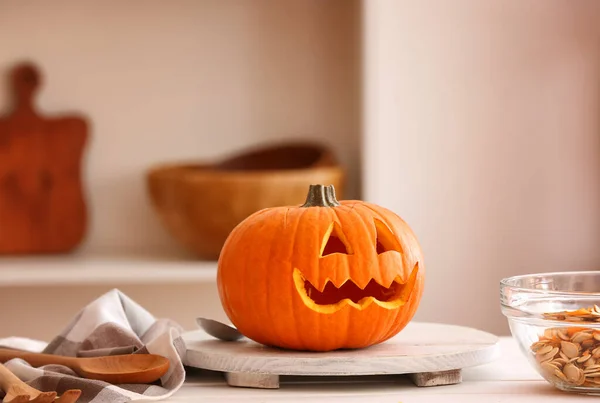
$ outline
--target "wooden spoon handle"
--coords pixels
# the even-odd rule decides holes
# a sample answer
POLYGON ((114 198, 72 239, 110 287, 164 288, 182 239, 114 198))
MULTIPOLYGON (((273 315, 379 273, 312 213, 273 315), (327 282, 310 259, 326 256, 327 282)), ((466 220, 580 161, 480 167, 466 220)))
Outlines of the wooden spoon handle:
POLYGON ((66 366, 74 370, 78 369, 76 358, 72 357, 38 353, 24 352, 26 351, 7 349, 0 349, 0 362, 3 363, 15 358, 19 358, 24 360, 34 367, 39 367, 45 365, 54 364, 66 366))
POLYGON ((20 379, 10 371, 7 367, 0 363, 0 387, 3 391, 7 392, 10 386, 19 383, 20 379))
POLYGON ((72 389, 65 391, 62 395, 56 398, 55 403, 73 403, 77 401, 82 393, 82 391, 78 389, 72 389))

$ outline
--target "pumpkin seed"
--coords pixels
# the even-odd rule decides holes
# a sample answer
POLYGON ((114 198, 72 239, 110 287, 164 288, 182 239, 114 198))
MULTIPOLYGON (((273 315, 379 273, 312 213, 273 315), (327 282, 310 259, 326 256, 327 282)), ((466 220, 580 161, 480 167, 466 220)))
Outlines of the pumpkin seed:
POLYGON ((547 346, 547 344, 546 343, 542 341, 537 341, 539 342, 536 342, 531 345, 531 349, 533 352, 537 352, 541 349, 547 346))
POLYGON ((591 358, 591 354, 590 356, 589 352, 586 352, 585 354, 578 358, 576 360, 577 363, 583 363, 590 359, 591 358))
POLYGON ((557 347, 553 347, 549 352, 545 354, 541 354, 536 357, 540 363, 551 360, 553 358, 558 354, 559 350, 559 348, 557 347))
POLYGON ((578 357, 579 354, 581 349, 579 345, 572 342, 562 341, 561 342, 561 350, 569 359, 578 357))
POLYGON ((587 340, 586 340, 581 343, 581 348, 584 350, 588 350, 595 346, 596 342, 596 340, 592 338, 587 340))
POLYGON ((546 329, 545 329, 544 333, 544 337, 548 339, 548 340, 552 340, 554 337, 554 329, 550 328, 546 329))
POLYGON ((558 366, 557 366, 550 362, 542 362, 541 365, 540 365, 543 370, 550 374, 553 374, 556 370, 560 371, 562 369, 558 366))
POLYGON ((587 340, 593 339, 594 337, 592 334, 584 331, 582 331, 577 333, 571 338, 571 342, 580 344, 583 342, 587 340))
POLYGON ((559 334, 558 335, 561 340, 568 341, 570 340, 568 333, 561 331, 557 333, 559 334))
POLYGON ((569 363, 570 364, 565 365, 562 372, 567 378, 569 382, 574 383, 578 382, 581 377, 582 373, 582 372, 578 367, 573 364, 569 363))
POLYGON ((569 382, 568 381, 567 377, 563 374, 563 372, 557 369, 556 371, 555 369, 554 375, 558 377, 560 379, 565 382, 569 382))
POLYGON ((543 344, 543 346, 536 351, 538 355, 544 355, 548 353, 553 349, 552 345, 547 344, 543 344))

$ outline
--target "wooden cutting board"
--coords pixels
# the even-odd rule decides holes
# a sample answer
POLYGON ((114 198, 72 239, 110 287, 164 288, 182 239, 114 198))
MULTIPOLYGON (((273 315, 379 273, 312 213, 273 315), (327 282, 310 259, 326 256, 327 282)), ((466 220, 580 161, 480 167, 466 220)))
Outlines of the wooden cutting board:
POLYGON ((358 377, 368 378, 374 375, 407 375, 416 386, 432 386, 456 384, 462 382, 461 369, 488 363, 499 357, 499 339, 495 335, 472 328, 443 324, 411 322, 398 335, 383 343, 364 349, 327 352, 299 352, 267 347, 246 339, 242 341, 229 342, 217 340, 209 336, 202 330, 188 332, 182 335, 187 348, 183 362, 187 366, 222 372, 230 386, 261 388, 279 388, 280 376, 298 376, 314 382, 315 378, 336 377, 337 381, 343 382, 342 378, 351 378, 350 382, 356 382, 358 377))
POLYGON ((69 252, 79 245, 85 235, 87 223, 87 211, 81 176, 81 163, 88 136, 88 125, 86 119, 80 116, 68 116, 44 117, 34 109, 34 96, 41 83, 40 73, 34 64, 19 64, 9 75, 14 107, 8 115, 0 116, 0 254, 36 254, 69 252))

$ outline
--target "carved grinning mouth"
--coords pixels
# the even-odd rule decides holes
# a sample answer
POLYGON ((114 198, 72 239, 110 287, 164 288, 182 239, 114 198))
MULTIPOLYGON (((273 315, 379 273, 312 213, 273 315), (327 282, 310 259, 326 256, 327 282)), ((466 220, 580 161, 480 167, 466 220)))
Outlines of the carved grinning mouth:
POLYGON ((384 287, 371 279, 364 289, 359 288, 351 279, 347 281, 338 289, 332 282, 328 282, 322 292, 317 289, 306 279, 304 283, 306 294, 318 305, 327 305, 337 303, 347 298, 353 302, 358 304, 363 298, 372 297, 380 301, 386 302, 396 297, 402 285, 394 281, 389 287, 384 287))
POLYGON ((400 278, 396 277, 389 286, 385 286, 371 279, 364 288, 361 288, 350 279, 346 281, 338 288, 331 281, 327 281, 322 291, 318 290, 311 282, 305 279, 300 270, 294 269, 293 277, 296 289, 306 305, 313 310, 324 313, 332 313, 348 305, 361 310, 373 303, 387 309, 395 309, 405 304, 413 290, 418 270, 418 263, 417 263, 407 281, 403 284, 400 278))

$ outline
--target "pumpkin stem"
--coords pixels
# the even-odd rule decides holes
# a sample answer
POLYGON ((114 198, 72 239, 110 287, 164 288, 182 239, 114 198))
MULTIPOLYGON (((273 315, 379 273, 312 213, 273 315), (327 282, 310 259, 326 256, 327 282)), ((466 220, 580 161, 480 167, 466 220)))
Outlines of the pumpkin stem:
POLYGON ((305 203, 300 207, 333 207, 340 206, 340 203, 336 199, 334 186, 332 185, 324 186, 326 185, 310 185, 307 197, 305 203))

